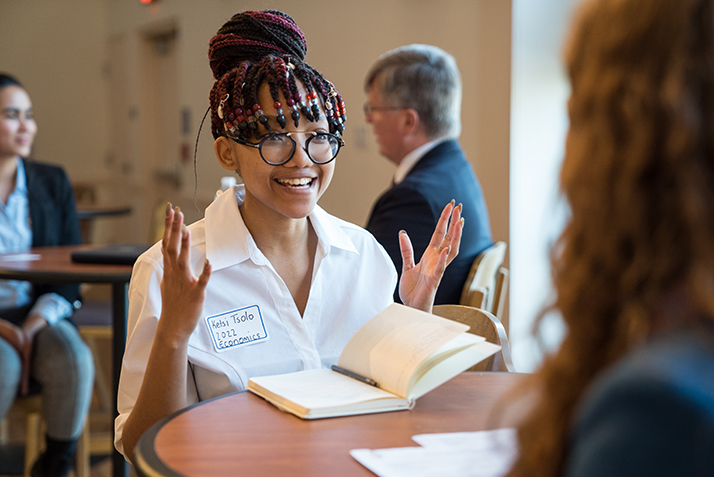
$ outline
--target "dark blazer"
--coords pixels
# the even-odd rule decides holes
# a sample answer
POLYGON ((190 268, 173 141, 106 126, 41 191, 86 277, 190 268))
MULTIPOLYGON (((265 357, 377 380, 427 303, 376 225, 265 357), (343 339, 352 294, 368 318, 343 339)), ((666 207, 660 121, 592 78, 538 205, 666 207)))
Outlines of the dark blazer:
POLYGON ((564 474, 569 477, 620 476, 714 476, 714 330, 695 329, 662 338, 627 357, 597 380, 584 398, 577 417, 564 474))
MULTIPOLYGON (((64 171, 61 167, 45 164, 23 159, 23 163, 26 171, 29 208, 33 240, 32 247, 81 244, 81 238, 72 188, 64 171)), ((56 285, 50 286, 38 285, 33 288, 35 298, 47 293, 54 292, 63 296, 72 304, 79 299, 79 285, 56 285)))
MULTIPOLYGON (((459 255, 447 268, 436 295, 435 304, 458 304, 463 286, 476 255, 492 244, 488 214, 481 187, 457 140, 447 140, 434 148, 422 157, 407 175, 403 181, 384 192, 375 203, 366 227, 384 247, 396 266, 397 271, 401 276, 402 264, 398 233, 403 229, 408 233, 414 248, 415 262, 419 261, 431 238, 442 210, 451 199, 463 204, 464 230, 459 255)), ((400 301, 397 289, 394 301, 400 301)))

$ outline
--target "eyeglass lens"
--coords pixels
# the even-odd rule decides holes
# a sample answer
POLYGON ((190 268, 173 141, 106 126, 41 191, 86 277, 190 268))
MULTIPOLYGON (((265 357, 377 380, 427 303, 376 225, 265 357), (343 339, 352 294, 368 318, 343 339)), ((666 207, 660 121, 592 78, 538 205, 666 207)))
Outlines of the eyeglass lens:
MULTIPOLYGON (((293 155, 297 146, 295 141, 292 137, 285 135, 273 135, 265 138, 260 144, 260 151, 263 158, 268 162, 272 164, 282 164, 288 162, 293 155)), ((316 134, 307 138, 305 147, 308 155, 312 161, 319 164, 329 162, 337 155, 340 145, 337 138, 331 135, 325 134, 316 134)))

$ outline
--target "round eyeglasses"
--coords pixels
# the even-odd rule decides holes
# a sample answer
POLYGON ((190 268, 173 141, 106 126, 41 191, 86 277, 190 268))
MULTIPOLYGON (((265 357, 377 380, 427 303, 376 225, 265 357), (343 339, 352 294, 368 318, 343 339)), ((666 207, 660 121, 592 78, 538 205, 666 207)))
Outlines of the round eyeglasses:
POLYGON ((230 135, 226 135, 239 144, 259 149, 261 157, 268 165, 277 166, 285 164, 291 160, 296 150, 297 144, 292 135, 297 134, 304 134, 308 135, 303 148, 312 162, 319 165, 328 163, 335 159, 340 149, 344 144, 343 140, 336 135, 323 132, 307 131, 305 132, 294 132, 271 134, 265 136, 257 143, 252 143, 230 135))

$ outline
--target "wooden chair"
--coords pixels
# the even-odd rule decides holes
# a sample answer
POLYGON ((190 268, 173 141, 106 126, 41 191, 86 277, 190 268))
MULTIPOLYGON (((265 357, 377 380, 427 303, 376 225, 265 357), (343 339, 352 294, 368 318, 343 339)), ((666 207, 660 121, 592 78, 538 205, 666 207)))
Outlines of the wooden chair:
MULTIPOLYGON (((45 438, 44 423, 41 418, 41 396, 38 394, 16 399, 8 414, 15 413, 23 413, 26 418, 25 441, 24 476, 29 477, 32 466, 44 449, 45 438)), ((77 444, 74 473, 76 477, 90 477, 89 439, 88 424, 88 419, 77 444)), ((2 423, 3 427, 7 425, 7 418, 2 423)), ((6 435, 8 431, 4 430, 1 434, 6 435)))
POLYGON ((507 268, 501 266, 504 260, 507 246, 505 242, 499 241, 479 254, 474 261, 464 286, 459 304, 485 310, 495 315, 502 319, 508 285, 509 272, 507 268))
MULTIPOLYGON (((96 189, 94 184, 89 183, 75 182, 72 186, 76 204, 77 206, 84 205, 91 205, 96 203, 96 189)), ((94 221, 91 219, 79 219, 80 232, 82 239, 82 243, 91 243, 92 241, 93 229, 94 221)))
POLYGON ((111 379, 111 364, 110 353, 106 350, 111 349, 113 332, 111 326, 85 325, 78 325, 80 334, 92 351, 95 361, 95 383, 93 401, 88 417, 89 427, 85 428, 90 431, 88 441, 88 451, 90 456, 99 455, 111 455, 114 448, 111 429, 113 429, 113 395, 111 379))
POLYGON ((467 371, 500 371, 515 372, 515 368, 512 362, 510 346, 505 329, 499 319, 491 313, 477 308, 460 305, 435 305, 432 314, 463 323, 470 326, 469 332, 484 337, 490 342, 501 346, 501 350, 487 359, 472 367, 467 371))

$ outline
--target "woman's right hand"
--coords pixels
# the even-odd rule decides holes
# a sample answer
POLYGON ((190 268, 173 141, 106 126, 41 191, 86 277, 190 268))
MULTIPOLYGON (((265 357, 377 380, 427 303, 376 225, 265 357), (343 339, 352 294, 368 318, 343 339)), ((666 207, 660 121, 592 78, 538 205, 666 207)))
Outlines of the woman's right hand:
POLYGON ((205 261, 203 269, 198 278, 193 275, 190 264, 190 233, 183 223, 184 215, 177 206, 174 210, 168 202, 166 210, 165 226, 162 243, 162 251, 164 266, 164 274, 161 282, 162 310, 157 336, 167 339, 171 345, 182 345, 187 343, 197 324, 202 312, 205 298, 205 290, 211 274, 211 268, 208 260, 205 261))

